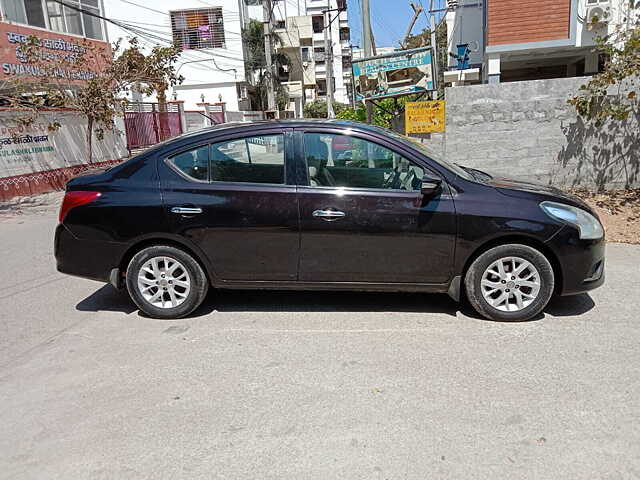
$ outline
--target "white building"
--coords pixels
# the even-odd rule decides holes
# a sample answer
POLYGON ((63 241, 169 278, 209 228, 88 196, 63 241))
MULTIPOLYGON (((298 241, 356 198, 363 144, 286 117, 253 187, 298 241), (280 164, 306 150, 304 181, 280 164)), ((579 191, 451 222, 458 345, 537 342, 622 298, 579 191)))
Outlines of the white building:
MULTIPOLYGON (((399 50, 395 47, 376 47, 376 55, 381 56, 391 54, 399 50)), ((360 48, 353 48, 353 59, 355 60, 365 58, 364 50, 360 48)))
MULTIPOLYGON (((199 104, 225 102, 227 111, 234 112, 250 110, 249 85, 246 81, 245 70, 246 51, 242 42, 242 30, 252 19, 264 21, 262 0, 183 0, 177 4, 174 0, 137 1, 105 0, 105 16, 123 23, 124 27, 109 23, 107 27, 110 39, 137 37, 145 47, 151 48, 156 44, 168 45, 175 39, 184 47, 177 67, 185 81, 170 92, 170 98, 185 101, 185 110, 201 110, 199 104)), ((279 0, 273 2, 274 32, 289 43, 282 46, 291 59, 294 70, 283 78, 289 85, 291 104, 290 109, 301 115, 305 101, 326 97, 326 68, 322 55, 324 51, 323 10, 346 7, 344 0, 279 0), (308 70, 309 74, 303 80, 301 70, 308 70), (309 29, 300 28, 304 23, 309 29), (308 20, 292 20, 308 17, 308 20)), ((346 11, 330 13, 332 18, 337 17, 331 25, 330 34, 333 43, 335 90, 336 101, 347 103, 349 99, 350 69, 349 30, 346 11)))
POLYGON ((218 0, 210 6, 198 0, 184 0, 177 2, 170 0, 138 1, 105 0, 105 16, 115 20, 124 26, 108 23, 109 40, 138 38, 143 47, 150 49, 157 45, 168 46, 175 40, 184 48, 178 63, 178 73, 186 79, 182 84, 173 88, 168 97, 184 101, 186 110, 199 110, 198 103, 210 103, 225 102, 227 110, 236 111, 245 109, 246 89, 243 46, 241 36, 247 12, 241 0, 218 0))
POLYGON ((594 38, 598 35, 610 34, 621 28, 625 28, 632 17, 629 0, 539 0, 535 2, 519 2, 516 8, 513 2, 502 2, 487 0, 459 0, 450 3, 454 7, 446 14, 449 53, 456 54, 458 45, 468 44, 470 49, 468 67, 460 72, 456 58, 449 56, 449 72, 445 73, 445 82, 456 84, 485 82, 490 83, 580 76, 597 73, 601 67, 601 60, 597 52, 593 52, 594 38))
MULTIPOLYGON (((352 83, 351 78, 351 61, 352 57, 346 0, 288 0, 274 2, 274 16, 275 26, 274 31, 282 42, 281 49, 291 60, 291 71, 282 79, 288 87, 291 100, 290 109, 296 112, 297 116, 301 116, 302 106, 307 102, 327 99, 327 61, 328 57, 325 45, 325 25, 328 21, 331 25, 327 32, 328 41, 332 46, 332 61, 334 101, 348 104, 351 100, 352 83)), ((250 3, 248 15, 252 18, 263 18, 259 0, 246 0, 250 3)))

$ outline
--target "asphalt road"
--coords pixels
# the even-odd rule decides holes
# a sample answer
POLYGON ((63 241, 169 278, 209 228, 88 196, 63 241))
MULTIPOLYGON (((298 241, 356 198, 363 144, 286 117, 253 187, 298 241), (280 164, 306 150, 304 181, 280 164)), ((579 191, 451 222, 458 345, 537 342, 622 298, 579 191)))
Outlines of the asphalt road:
POLYGON ((127 296, 99 283, 63 276, 55 271, 51 245, 56 214, 46 211, 0 220, 0 478, 37 479, 385 479, 533 478, 538 479, 640 479, 640 246, 608 245, 607 285, 589 295, 553 301, 540 320, 513 324, 484 321, 442 295, 216 292, 192 318, 179 321, 158 321, 139 316, 127 296))

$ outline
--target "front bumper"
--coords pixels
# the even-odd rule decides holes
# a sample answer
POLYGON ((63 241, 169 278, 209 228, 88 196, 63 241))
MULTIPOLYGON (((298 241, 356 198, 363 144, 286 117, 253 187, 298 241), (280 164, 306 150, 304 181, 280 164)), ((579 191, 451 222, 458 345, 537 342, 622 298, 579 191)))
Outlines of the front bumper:
POLYGON ((120 260, 124 254, 125 246, 117 243, 82 239, 77 239, 63 224, 59 224, 56 229, 54 243, 54 253, 56 260, 57 270, 62 273, 105 282, 109 282, 111 271, 119 266, 120 260))
POLYGON ((569 227, 563 227, 547 244, 556 255, 561 271, 561 277, 557 290, 560 295, 574 295, 586 292, 602 286, 605 281, 605 239, 595 240, 581 240, 576 229, 569 227))

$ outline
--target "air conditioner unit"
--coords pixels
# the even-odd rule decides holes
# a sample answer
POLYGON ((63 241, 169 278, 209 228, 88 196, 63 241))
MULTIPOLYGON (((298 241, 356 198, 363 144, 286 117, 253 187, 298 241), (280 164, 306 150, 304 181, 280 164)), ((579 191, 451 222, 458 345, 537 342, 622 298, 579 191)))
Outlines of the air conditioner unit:
POLYGON ((607 23, 608 21, 606 9, 604 6, 599 5, 595 6, 591 6, 587 8, 587 13, 586 17, 587 23, 592 24, 600 24, 607 23))

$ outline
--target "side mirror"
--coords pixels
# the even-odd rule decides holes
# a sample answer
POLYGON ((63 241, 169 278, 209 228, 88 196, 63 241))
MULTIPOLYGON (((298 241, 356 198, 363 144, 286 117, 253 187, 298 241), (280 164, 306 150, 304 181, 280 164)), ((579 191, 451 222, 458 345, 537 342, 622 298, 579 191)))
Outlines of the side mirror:
POLYGON ((425 174, 422 179, 421 192, 424 195, 431 195, 437 191, 440 188, 442 180, 429 174, 425 174))

